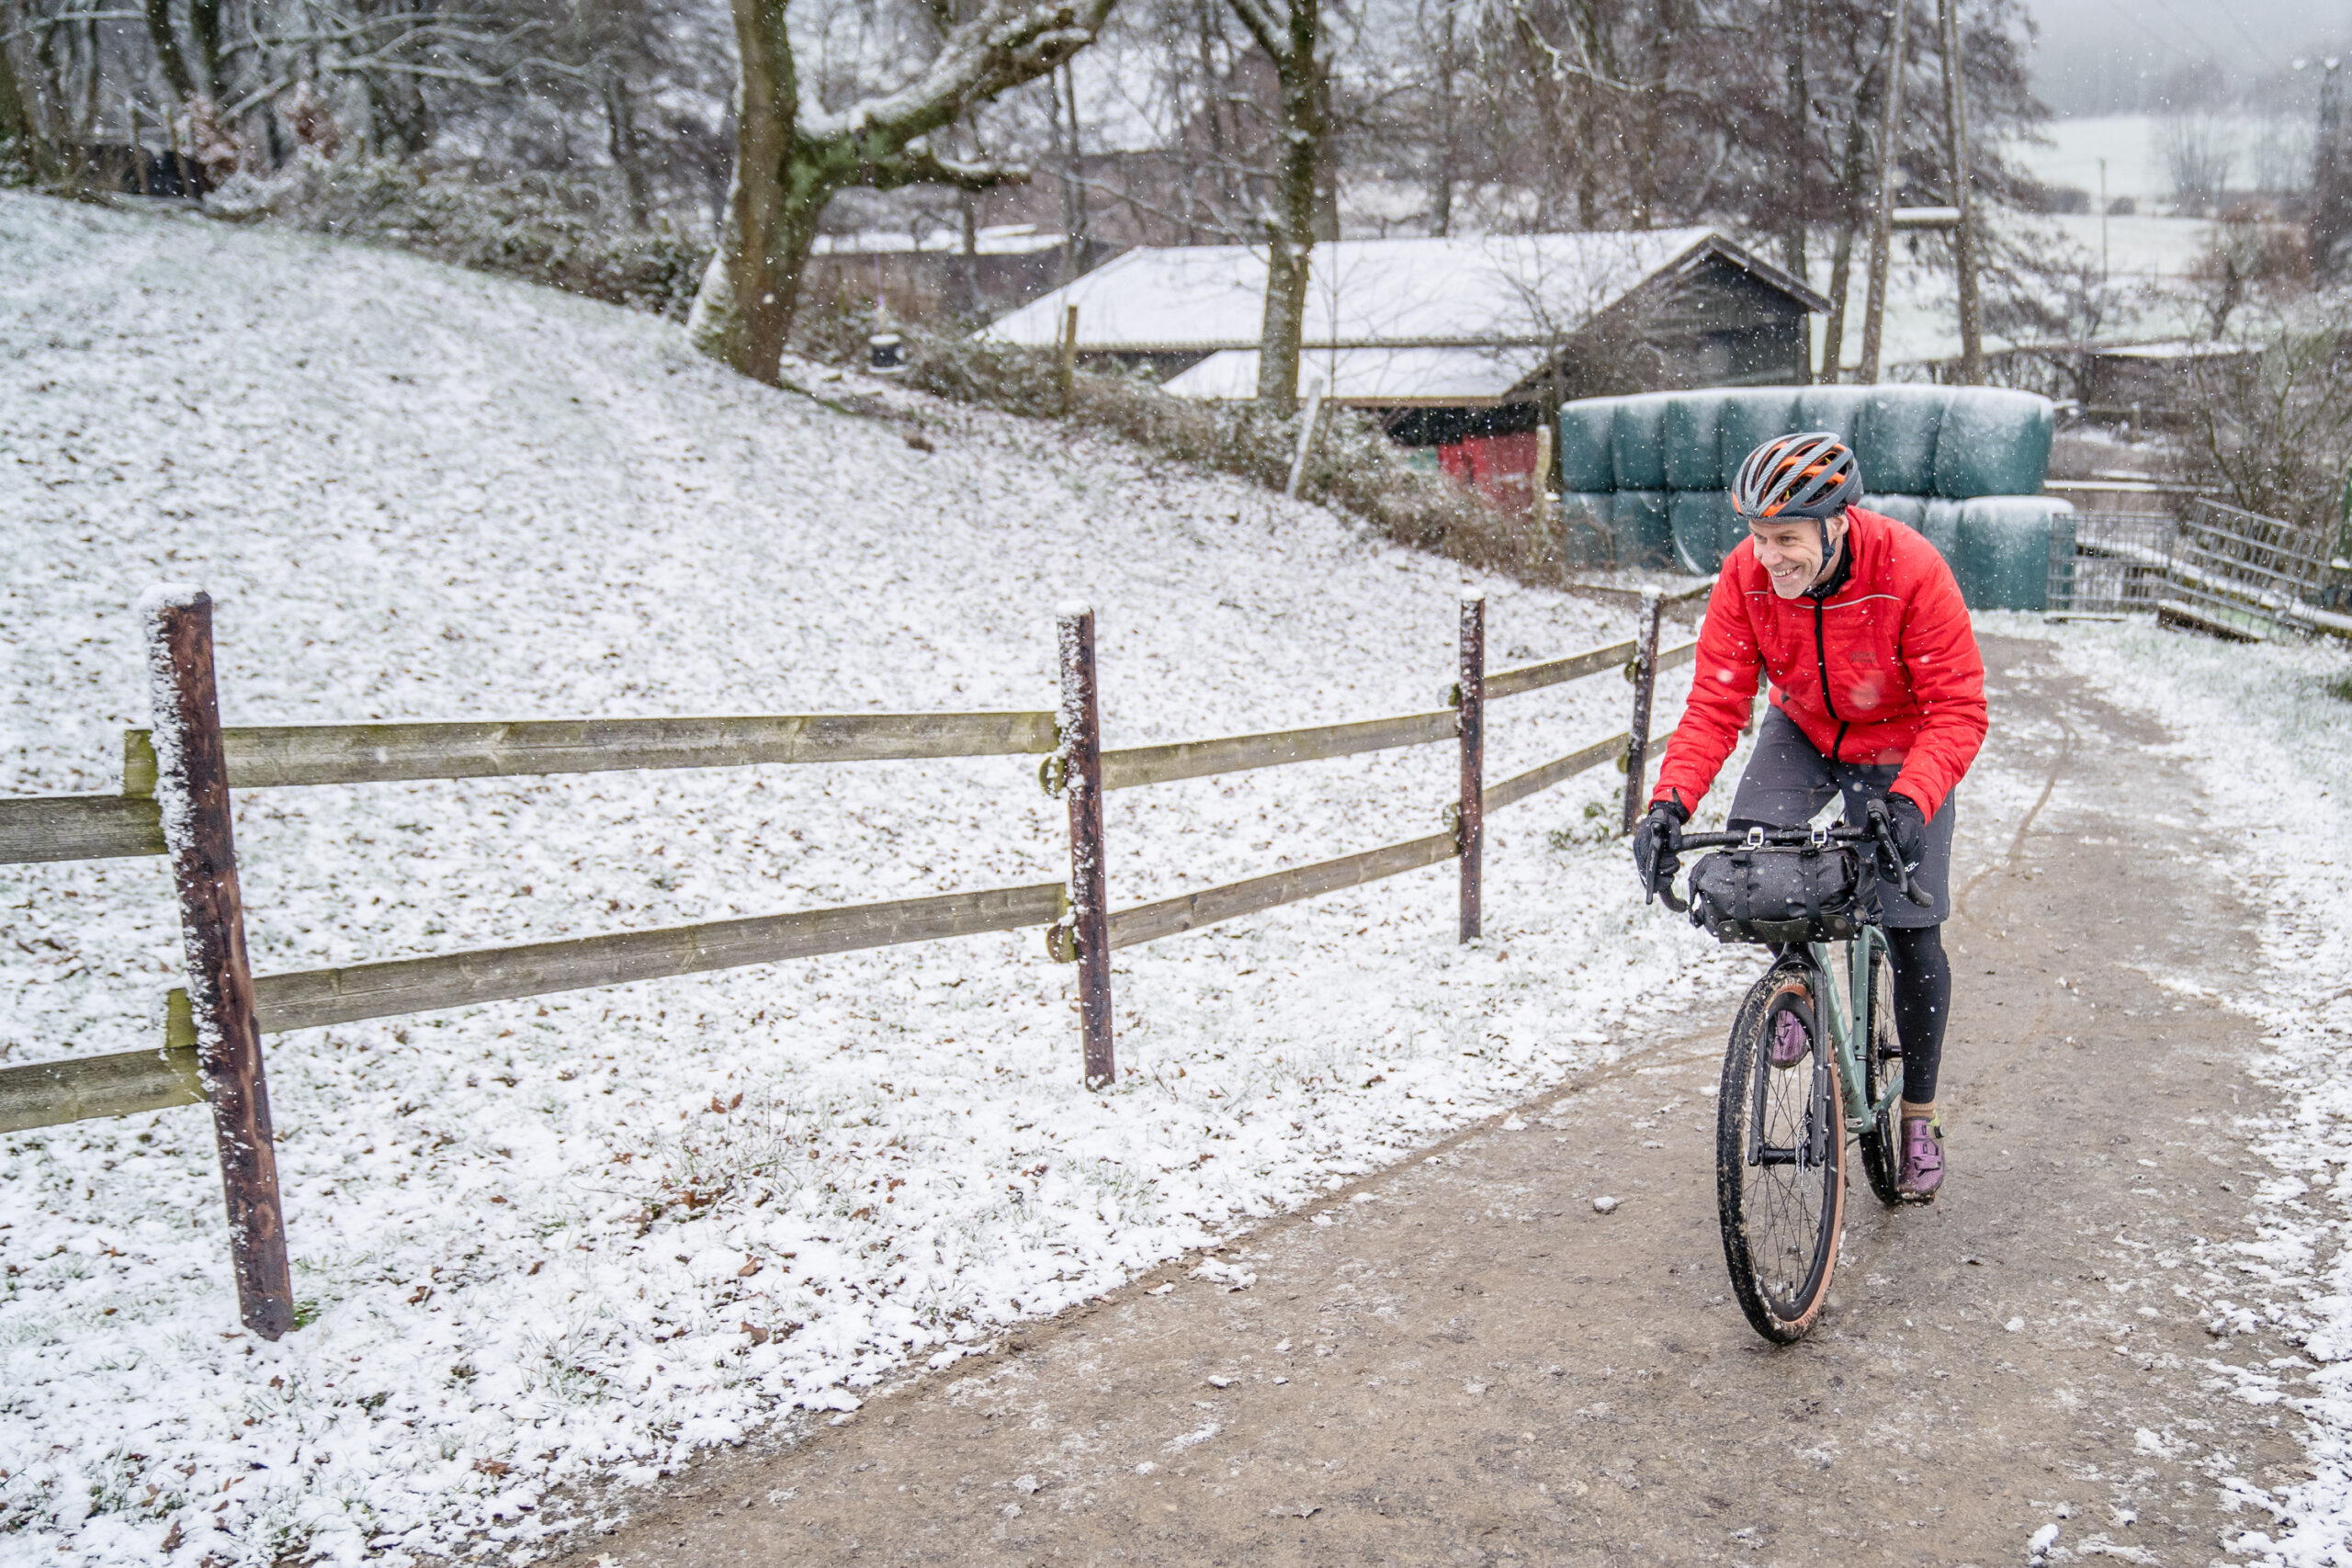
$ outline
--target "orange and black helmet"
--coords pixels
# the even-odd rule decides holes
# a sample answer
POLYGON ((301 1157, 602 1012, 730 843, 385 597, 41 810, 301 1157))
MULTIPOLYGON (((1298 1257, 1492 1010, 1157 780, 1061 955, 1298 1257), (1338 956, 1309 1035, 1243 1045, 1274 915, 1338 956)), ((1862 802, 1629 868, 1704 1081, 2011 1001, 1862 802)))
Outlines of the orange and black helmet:
POLYGON ((1747 456, 1736 475, 1730 498, 1742 523, 1753 523, 1774 518, 1808 518, 1819 521, 1836 517, 1863 499, 1863 486, 1857 460, 1851 449, 1834 433, 1814 432, 1785 435, 1763 443, 1747 456))

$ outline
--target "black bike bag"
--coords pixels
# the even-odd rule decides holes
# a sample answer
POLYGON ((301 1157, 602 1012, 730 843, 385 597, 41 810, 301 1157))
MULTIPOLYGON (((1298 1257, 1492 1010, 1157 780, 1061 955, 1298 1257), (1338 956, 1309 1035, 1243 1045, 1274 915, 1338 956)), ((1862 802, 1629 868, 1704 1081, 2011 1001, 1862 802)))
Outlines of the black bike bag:
POLYGON ((1783 847, 1753 843, 1708 854, 1697 862, 1690 874, 1690 918, 1720 942, 1783 944, 1846 940, 1859 934, 1871 874, 1868 860, 1849 846, 1832 844, 1822 839, 1807 844, 1783 847))

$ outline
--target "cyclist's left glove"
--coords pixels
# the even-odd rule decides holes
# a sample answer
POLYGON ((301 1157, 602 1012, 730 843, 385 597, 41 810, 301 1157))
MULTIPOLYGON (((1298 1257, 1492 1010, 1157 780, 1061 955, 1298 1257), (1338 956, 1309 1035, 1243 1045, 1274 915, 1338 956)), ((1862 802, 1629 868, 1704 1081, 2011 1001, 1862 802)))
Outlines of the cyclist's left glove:
POLYGON ((1894 845, 1906 869, 1916 869, 1923 861, 1927 840, 1926 820, 1919 806, 1907 795, 1891 793, 1883 799, 1884 813, 1894 845))
POLYGON ((1690 814, 1670 797, 1656 801, 1635 828, 1633 841, 1634 857, 1645 891, 1645 903, 1670 882, 1679 868, 1680 830, 1690 814))

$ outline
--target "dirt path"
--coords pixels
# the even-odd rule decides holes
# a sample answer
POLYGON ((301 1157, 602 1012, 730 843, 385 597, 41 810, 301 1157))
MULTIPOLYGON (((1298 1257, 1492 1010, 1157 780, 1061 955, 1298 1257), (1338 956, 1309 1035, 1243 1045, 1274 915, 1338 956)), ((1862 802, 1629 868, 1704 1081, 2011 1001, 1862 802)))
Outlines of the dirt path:
POLYGON ((2213 1562, 2232 1529, 2267 1518, 2222 1511, 2222 1474, 2278 1486, 2300 1457, 2285 1417, 2228 1395, 2208 1358, 2256 1363, 2285 1347, 2212 1337, 2256 1165, 2231 1125, 2253 1042, 2242 1021, 2200 998, 2159 988, 2138 966, 2217 977, 2252 965, 2248 918, 2199 866, 2211 848, 2193 789, 2149 729, 2060 672, 2033 641, 1988 642, 2011 809, 1978 806, 1951 942, 1959 986, 1944 1093, 1953 1176, 1937 1206, 1887 1214, 1855 1172, 1832 1311, 1805 1345, 1768 1348, 1727 1300, 1713 1199, 1713 1092, 1729 1008, 1716 1001, 1623 1062, 1242 1240, 1223 1259, 1256 1280, 1232 1292, 1173 1267, 1010 1339, 996 1355, 907 1385, 791 1448, 708 1461, 613 1534, 576 1544, 574 1560, 673 1566, 840 1561, 978 1563, 2017 1563, 2037 1529, 2058 1523, 2061 1551, 2167 1565, 2213 1562))

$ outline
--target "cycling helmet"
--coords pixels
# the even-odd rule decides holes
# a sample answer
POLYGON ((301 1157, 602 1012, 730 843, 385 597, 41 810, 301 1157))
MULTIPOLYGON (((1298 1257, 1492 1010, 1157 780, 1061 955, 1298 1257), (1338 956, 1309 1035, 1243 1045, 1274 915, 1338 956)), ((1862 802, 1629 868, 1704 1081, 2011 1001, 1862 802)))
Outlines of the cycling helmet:
POLYGON ((1835 433, 1813 432, 1789 434, 1765 442, 1751 452, 1741 466, 1732 488, 1731 502, 1742 523, 1751 523, 1771 518, 1812 518, 1821 525, 1826 552, 1826 521, 1863 500, 1863 487, 1856 457, 1835 433))

